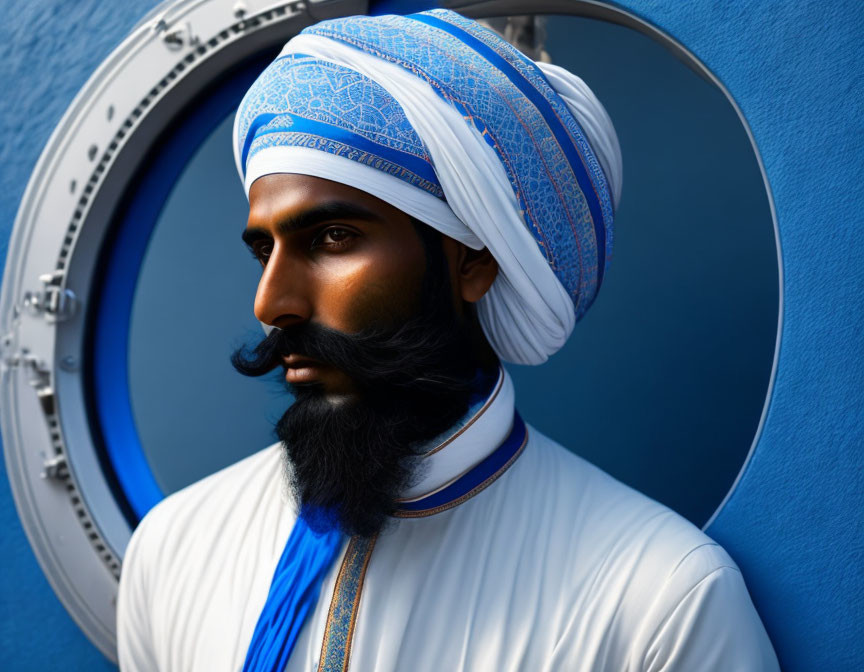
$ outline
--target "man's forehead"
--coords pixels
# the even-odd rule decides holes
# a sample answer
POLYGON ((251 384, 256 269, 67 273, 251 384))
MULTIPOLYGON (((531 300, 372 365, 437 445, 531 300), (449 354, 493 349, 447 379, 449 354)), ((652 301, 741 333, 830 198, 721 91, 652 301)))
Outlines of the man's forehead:
POLYGON ((382 219, 400 215, 408 217, 395 207, 376 197, 359 189, 329 179, 294 173, 277 173, 263 176, 252 183, 249 193, 250 208, 248 226, 255 227, 271 224, 284 219, 324 205, 337 204, 356 207, 358 214, 364 211, 382 219))

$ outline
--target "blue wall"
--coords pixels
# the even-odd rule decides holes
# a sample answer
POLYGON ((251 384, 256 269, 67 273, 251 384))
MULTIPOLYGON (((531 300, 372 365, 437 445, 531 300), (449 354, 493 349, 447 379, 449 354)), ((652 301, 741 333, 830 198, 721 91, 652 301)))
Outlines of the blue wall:
MULTIPOLYGON (((728 548, 741 566, 786 670, 850 670, 864 667, 861 634, 864 630, 864 551, 862 466, 864 373, 864 239, 860 209, 864 192, 862 145, 864 73, 860 45, 864 16, 859 2, 798 2, 747 11, 748 3, 631 1, 619 3, 657 24, 688 47, 726 84, 746 115, 762 155, 775 198, 784 257, 784 320, 777 379, 763 435, 738 489, 709 532, 728 548)), ((0 188, 0 259, 5 259, 5 247, 21 195, 40 151, 71 98, 111 49, 154 3, 35 1, 19 4, 0 26, 0 60, 6 93, 0 100, 0 188)), ((0 479, 0 552, 5 561, 0 583, 0 639, 6 670, 109 668, 68 618, 42 576, 18 522, 4 473, 0 479)))
POLYGON ((726 84, 741 106, 760 149, 774 196, 783 254, 785 306, 776 382, 764 430, 753 458, 732 498, 708 531, 738 561, 786 670, 864 670, 864 352, 864 159, 864 49, 864 6, 859 2, 767 4, 759 14, 743 9, 756 3, 699 3, 683 11, 672 10, 673 3, 633 2, 687 46, 726 84))
MULTIPOLYGON (((30 174, 49 136, 73 98, 100 63, 153 5, 155 1, 122 2, 34 0, 5 7, 0 33, 0 78, 5 92, 0 97, 0 264, 5 264, 8 241, 18 207, 30 174)), ((0 651, 3 657, 0 667, 11 672, 53 669, 95 670, 115 668, 85 638, 55 596, 39 568, 17 516, 5 469, 5 462, 0 462, 0 555, 0 651)))

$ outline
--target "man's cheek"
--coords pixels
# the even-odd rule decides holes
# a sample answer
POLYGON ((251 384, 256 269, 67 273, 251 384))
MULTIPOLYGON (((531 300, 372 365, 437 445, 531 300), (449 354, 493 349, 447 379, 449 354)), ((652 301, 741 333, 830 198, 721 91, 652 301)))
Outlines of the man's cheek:
POLYGON ((417 309, 420 283, 414 278, 397 275, 382 277, 380 273, 371 274, 373 269, 366 268, 349 274, 344 274, 328 283, 318 302, 319 319, 332 328, 351 333, 374 327, 389 327, 400 321, 415 316, 417 309))
POLYGON ((417 291, 404 281, 400 284, 396 282, 379 280, 366 283, 361 292, 353 293, 353 299, 346 309, 351 313, 355 331, 370 327, 391 327, 404 320, 412 317, 416 314, 417 291))

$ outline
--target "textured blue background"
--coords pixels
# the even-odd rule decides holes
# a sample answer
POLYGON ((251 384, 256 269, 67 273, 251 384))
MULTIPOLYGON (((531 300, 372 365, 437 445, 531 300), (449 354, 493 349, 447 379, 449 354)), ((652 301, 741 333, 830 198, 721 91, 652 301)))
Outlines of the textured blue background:
MULTIPOLYGON (((862 461, 862 395, 864 382, 864 240, 860 210, 864 180, 861 35, 864 28, 864 10, 859 2, 765 4, 634 0, 620 3, 657 25, 691 49, 726 85, 746 115, 763 158, 775 199, 783 249, 785 311, 777 379, 764 432, 740 486, 709 532, 726 546, 740 564, 786 670, 852 670, 864 667, 861 634, 864 630, 864 551, 862 461)), ((19 4, 0 26, 0 58, 5 94, 0 101, 0 259, 5 259, 5 248, 19 200, 40 151, 69 102, 94 69, 153 3, 40 0, 19 4)), ((0 645, 6 670, 105 669, 110 667, 82 636, 52 594, 25 541, 4 476, 0 480, 0 516, 3 571, 0 575, 0 645)))
MULTIPOLYGON (((49 136, 73 98, 99 64, 156 2, 151 1, 123 2, 36 0, 4 7, 4 19, 0 24, 0 77, 4 88, 0 103, 0 263, 5 264, 8 241, 18 206, 33 168, 49 136)), ((0 563, 0 649, 2 670, 36 672, 49 669, 92 670, 115 669, 84 636, 58 601, 37 564, 17 516, 6 475, 5 462, 0 462, 0 563)))

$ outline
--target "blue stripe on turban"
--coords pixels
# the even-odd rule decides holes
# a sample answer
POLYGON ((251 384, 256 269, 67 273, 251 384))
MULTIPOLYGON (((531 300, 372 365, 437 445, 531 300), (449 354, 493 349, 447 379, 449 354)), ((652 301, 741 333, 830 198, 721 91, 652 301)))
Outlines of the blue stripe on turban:
POLYGON ((611 201, 602 171, 580 128, 535 65, 505 41, 478 24, 447 10, 393 18, 392 22, 333 20, 303 30, 307 33, 335 39, 395 63, 426 79, 438 94, 459 109, 470 120, 499 156, 523 210, 523 216, 552 269, 576 303, 577 318, 591 304, 604 269, 598 260, 605 258, 605 212, 611 233, 612 212, 611 201), (584 273, 592 286, 579 297, 584 273), (602 205, 596 193, 603 193, 602 205))
POLYGON ((241 165, 245 168, 251 156, 265 148, 275 145, 309 147, 363 163, 401 179, 440 198, 444 197, 426 148, 407 120, 402 109, 379 84, 350 69, 300 54, 288 54, 275 60, 256 81, 245 96, 239 111, 238 136, 242 138, 241 165))
MULTIPOLYGON (((490 241, 490 223, 460 215, 461 221, 498 259, 506 287, 490 292, 494 306, 507 308, 507 316, 481 310, 481 319, 494 348, 508 361, 537 364, 562 345, 574 324, 594 301, 612 254, 613 192, 603 168, 610 164, 608 156, 602 165, 569 105, 550 83, 540 67, 491 31, 446 9, 407 16, 350 17, 322 22, 303 31, 293 43, 300 44, 304 37, 323 39, 341 49, 348 61, 356 51, 400 68, 427 85, 441 101, 452 107, 494 153, 508 180, 519 218, 572 303, 570 316, 553 315, 548 319, 532 319, 531 311, 513 305, 522 292, 508 272, 520 270, 499 257, 490 241), (532 333, 531 322, 556 323, 555 334, 532 333), (531 341, 528 347, 520 348, 519 339, 531 341)), ((243 100, 235 124, 238 164, 243 175, 257 153, 272 147, 309 148, 371 167, 449 204, 458 215, 455 193, 442 185, 442 171, 454 171, 454 165, 436 165, 428 146, 436 140, 413 127, 399 94, 385 77, 376 80, 344 64, 290 49, 290 42, 283 55, 268 67, 243 100)), ((304 172, 302 165, 285 165, 265 172, 304 172)), ((451 231, 426 218, 420 218, 451 236, 451 231)), ((616 155, 617 174, 612 177, 620 183, 620 155, 616 155)), ((616 153, 618 143, 608 123, 616 153)))

